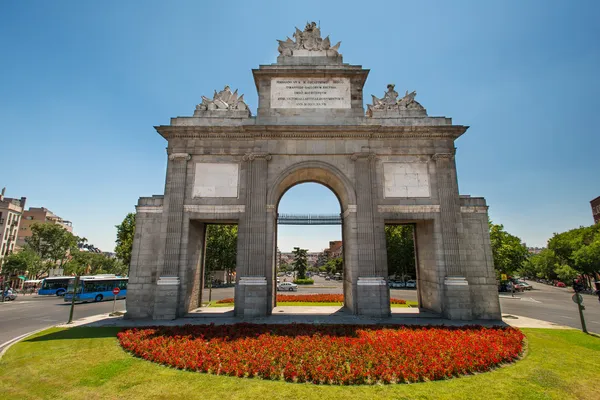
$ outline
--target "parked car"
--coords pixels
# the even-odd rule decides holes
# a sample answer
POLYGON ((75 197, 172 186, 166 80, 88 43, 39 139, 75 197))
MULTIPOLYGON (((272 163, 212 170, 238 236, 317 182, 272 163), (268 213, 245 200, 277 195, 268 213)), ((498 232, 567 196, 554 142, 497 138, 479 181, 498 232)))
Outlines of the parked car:
POLYGON ((556 282, 555 286, 557 287, 561 287, 562 288, 566 287, 565 283, 558 281, 560 282, 556 282))
POLYGON ((404 288, 406 287, 406 283, 401 281, 389 281, 389 284, 388 284, 390 288, 404 288))
POLYGON ((416 286, 416 281, 412 280, 410 280, 406 282, 406 288, 416 288, 417 284, 416 286))
POLYGON ((298 289, 298 285, 291 282, 283 282, 277 285, 277 290, 280 291, 297 291, 298 289))
POLYGON ((327 281, 331 280, 331 278, 328 274, 326 277, 325 275, 325 280, 327 281))
POLYGON ((524 290, 532 290, 532 285, 529 284, 525 282, 521 281, 517 281, 516 284, 521 288, 524 290))

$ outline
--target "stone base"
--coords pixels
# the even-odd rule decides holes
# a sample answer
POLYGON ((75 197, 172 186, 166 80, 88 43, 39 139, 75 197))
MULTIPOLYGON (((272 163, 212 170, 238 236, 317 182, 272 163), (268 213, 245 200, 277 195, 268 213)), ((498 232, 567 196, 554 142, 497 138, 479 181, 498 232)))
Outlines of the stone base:
POLYGON ((179 294, 180 282, 179 277, 160 277, 156 284, 153 319, 156 320, 173 320, 177 318, 177 307, 179 294))
POLYGON ((470 289, 468 281, 463 277, 446 277, 444 281, 444 290, 443 313, 444 318, 452 320, 473 320, 472 310, 472 306, 470 289))
POLYGON ((268 299, 267 282, 266 277, 240 277, 236 290, 235 297, 235 307, 234 312, 236 316, 247 318, 259 317, 263 317, 267 316, 270 310, 268 306, 268 299))
POLYGON ((382 277, 358 277, 356 296, 357 298, 357 310, 356 314, 361 315, 379 317, 388 317, 391 315, 389 290, 385 279, 382 277))
POLYGON ((195 110, 193 117, 216 118, 247 118, 251 117, 251 112, 248 110, 195 110))
POLYGON ((367 114, 370 118, 388 118, 386 119, 395 118, 408 118, 423 117, 427 117, 427 113, 426 110, 408 109, 395 109, 397 108, 389 109, 381 109, 369 108, 367 114))
POLYGON ((343 59, 342 55, 333 50, 311 51, 298 49, 300 50, 293 50, 293 55, 289 56, 279 55, 277 59, 277 64, 282 65, 324 65, 335 64, 339 65, 343 64, 343 59))

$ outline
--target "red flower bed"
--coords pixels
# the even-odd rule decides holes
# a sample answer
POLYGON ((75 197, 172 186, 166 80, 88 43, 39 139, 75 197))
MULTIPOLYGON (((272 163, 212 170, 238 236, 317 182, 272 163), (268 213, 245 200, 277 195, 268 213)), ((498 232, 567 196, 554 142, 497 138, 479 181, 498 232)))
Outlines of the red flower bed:
MULTIPOLYGON (((344 303, 344 298, 343 294, 318 294, 296 295, 287 295, 277 294, 277 302, 323 302, 321 303, 337 302, 344 303)), ((235 302, 233 298, 227 298, 215 302, 218 304, 226 304, 235 302)), ((391 304, 406 304, 406 300, 391 298, 390 301, 391 304)))
POLYGON ((147 360, 183 369, 223 375, 326 384, 367 384, 413 382, 443 379, 470 373, 486 371, 500 364, 513 361, 521 355, 524 336, 518 329, 504 327, 486 328, 477 326, 463 327, 373 327, 350 325, 310 325, 306 324, 270 325, 242 323, 233 325, 209 325, 131 329, 120 332, 118 338, 122 347, 133 354, 147 360))

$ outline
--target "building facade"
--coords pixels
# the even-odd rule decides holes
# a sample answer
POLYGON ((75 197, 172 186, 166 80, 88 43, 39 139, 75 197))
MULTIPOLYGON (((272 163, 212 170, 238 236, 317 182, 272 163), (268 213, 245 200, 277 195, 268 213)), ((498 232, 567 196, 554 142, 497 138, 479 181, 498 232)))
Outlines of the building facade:
POLYGON ((590 201, 594 222, 594 223, 598 223, 600 220, 600 196, 590 201))
POLYGON ((200 306, 202 291, 204 227, 211 222, 238 224, 238 244, 234 315, 247 319, 272 314, 275 304, 278 203, 289 187, 306 182, 320 183, 331 189, 339 199, 342 222, 344 307, 353 314, 385 318, 391 314, 384 224, 415 224, 417 249, 417 291, 420 308, 449 319, 501 319, 489 234, 487 207, 485 199, 459 195, 455 159, 455 142, 469 127, 453 124, 450 117, 429 117, 424 107, 415 100, 416 91, 400 97, 391 83, 381 98, 374 96, 365 113, 362 90, 370 70, 343 62, 337 46, 322 38, 316 23, 310 23, 291 40, 280 41, 278 62, 252 70, 259 100, 257 114, 254 118, 241 97, 227 86, 211 99, 203 96, 192 117, 173 117, 169 125, 155 127, 167 142, 168 161, 164 194, 140 198, 137 205, 136 224, 128 289, 127 318, 175 319, 200 306))
POLYGON ((31 226, 36 223, 46 223, 59 225, 69 232, 73 232, 71 221, 65 220, 46 208, 42 207, 30 207, 28 210, 24 211, 20 228, 18 231, 17 245, 21 247, 26 244, 26 238, 31 237, 32 235, 31 226))
POLYGON ((26 201, 25 196, 18 199, 5 197, 5 188, 3 188, 0 194, 0 271, 4 261, 4 258, 15 251, 17 247, 17 237, 22 218, 22 216, 26 201))

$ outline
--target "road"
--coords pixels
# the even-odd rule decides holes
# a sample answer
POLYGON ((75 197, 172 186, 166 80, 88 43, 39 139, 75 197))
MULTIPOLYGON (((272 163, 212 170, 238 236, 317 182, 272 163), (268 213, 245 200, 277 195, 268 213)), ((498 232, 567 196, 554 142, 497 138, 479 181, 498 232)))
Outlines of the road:
MULTIPOLYGON (((50 296, 24 295, 19 295, 17 299, 10 302, 0 303, 0 345, 16 337, 29 332, 58 324, 67 322, 69 317, 70 303, 65 303, 62 297, 50 296)), ((106 301, 98 303, 91 303, 75 304, 74 319, 86 317, 99 314, 112 312, 113 306, 113 301, 106 301)), ((125 300, 118 300, 116 303, 116 311, 125 311, 125 300)))
MULTIPOLYGON (((509 295, 502 294, 500 303, 503 315, 509 315, 513 314, 547 321, 576 328, 581 330, 581 324, 577 306, 571 299, 573 295, 572 289, 566 288, 559 288, 535 282, 528 282, 533 286, 533 290, 518 294, 514 300, 509 295)), ((597 296, 589 295, 582 295, 584 299, 584 305, 586 309, 583 311, 588 331, 598 333, 600 333, 600 303, 597 296)))
MULTIPOLYGON (((69 312, 69 304, 64 302, 62 298, 51 296, 26 296, 20 295, 16 301, 4 303, 0 303, 0 344, 20 335, 67 321, 69 312)), ((500 302, 503 315, 516 315, 549 321, 558 324, 581 329, 577 306, 571 300, 572 292, 566 288, 558 288, 533 282, 534 290, 519 294, 512 298, 508 295, 501 294, 500 302)), ((588 329, 592 332, 600 333, 600 304, 596 296, 583 295, 586 308, 584 312, 588 329)), ((317 278, 314 286, 300 286, 298 291, 289 294, 330 293, 343 293, 341 281, 326 281, 321 278, 317 278)), ((98 303, 76 304, 74 318, 76 319, 112 311, 112 301, 98 303)), ((401 289, 391 289, 391 297, 415 301, 417 297, 417 290, 401 289)), ((212 289, 212 300, 234 297, 234 288, 229 288, 212 289)), ((125 300, 118 300, 117 311, 125 311, 125 300)), ((203 300, 208 301, 208 289, 203 292, 203 300)))

